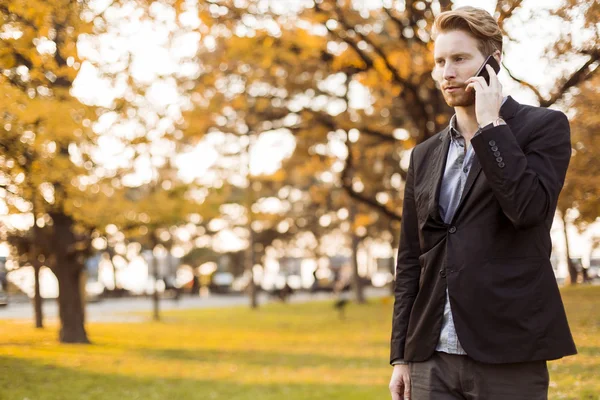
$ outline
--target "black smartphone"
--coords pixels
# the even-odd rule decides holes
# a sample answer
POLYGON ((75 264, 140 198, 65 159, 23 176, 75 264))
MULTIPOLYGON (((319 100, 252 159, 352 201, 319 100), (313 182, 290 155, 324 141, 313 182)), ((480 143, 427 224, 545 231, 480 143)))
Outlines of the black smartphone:
POLYGON ((490 84, 489 78, 490 79, 488 71, 486 67, 484 66, 489 65, 495 70, 496 74, 498 74, 500 70, 500 66, 494 57, 490 55, 486 59, 482 65, 474 76, 479 76, 484 77, 485 80, 488 85, 490 84))

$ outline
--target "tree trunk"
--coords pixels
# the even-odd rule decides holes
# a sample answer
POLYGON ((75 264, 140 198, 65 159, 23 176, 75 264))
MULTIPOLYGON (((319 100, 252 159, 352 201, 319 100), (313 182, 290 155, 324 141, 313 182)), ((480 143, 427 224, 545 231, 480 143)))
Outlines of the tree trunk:
POLYGON ((42 301, 40 289, 40 281, 39 279, 41 266, 40 262, 35 258, 32 263, 34 271, 34 296, 33 300, 35 319, 35 328, 43 328, 43 316, 42 301))
POLYGON ((249 245, 246 251, 245 257, 244 257, 246 265, 245 266, 246 270, 249 271, 250 278, 248 286, 248 292, 251 310, 258 308, 258 293, 257 286, 254 280, 253 265, 254 267, 254 253, 253 249, 254 243, 253 236, 253 232, 250 227, 250 236, 249 245))
POLYGON ((358 266, 358 251, 359 245, 361 240, 355 232, 356 205, 352 204, 350 207, 350 221, 352 225, 351 234, 351 249, 352 253, 351 257, 352 277, 352 285, 355 297, 356 302, 359 304, 363 304, 366 302, 364 292, 361 276, 359 275, 358 266))
POLYGON ((79 275, 79 288, 81 308, 82 312, 82 317, 85 325, 86 313, 86 299, 87 301, 86 285, 88 277, 88 272, 86 268, 83 268, 79 275))
POLYGON ((50 214, 54 223, 53 248, 53 255, 50 267, 57 278, 59 287, 58 303, 60 323, 59 340, 63 343, 90 343, 88 339, 84 324, 84 301, 81 290, 81 275, 84 269, 83 263, 79 258, 76 249, 77 240, 73 230, 74 224, 72 218, 62 213, 58 212, 50 214))
POLYGON ((248 138, 248 142, 245 150, 247 159, 247 174, 246 176, 248 183, 245 205, 247 218, 248 239, 249 243, 245 255, 245 268, 248 272, 250 277, 248 288, 248 292, 251 310, 258 308, 257 287, 255 283, 253 269, 255 259, 254 250, 254 232, 252 226, 252 206, 254 202, 254 193, 253 182, 250 170, 251 164, 251 146, 252 138, 251 134, 248 138))
POLYGON ((109 247, 108 250, 108 255, 111 263, 113 275, 113 282, 114 286, 113 290, 115 294, 117 290, 117 269, 115 264, 114 261, 115 252, 113 248, 109 247))
POLYGON ((160 321, 160 304, 159 306, 160 300, 157 285, 159 278, 158 268, 158 264, 156 256, 153 248, 153 253, 151 258, 152 264, 152 268, 151 268, 154 281, 152 297, 153 307, 153 321, 160 321))
POLYGON ((59 340, 63 343, 90 343, 87 336, 84 325, 84 318, 83 303, 80 280, 82 271, 81 269, 73 269, 63 265, 58 265, 57 275, 59 286, 59 295, 58 300, 60 321, 61 325, 59 333, 59 340))
POLYGON ((357 235, 353 234, 352 237, 352 254, 351 258, 352 272, 352 285, 355 297, 356 302, 359 304, 364 304, 366 301, 364 293, 364 288, 362 278, 359 274, 358 267, 358 261, 357 256, 360 239, 357 235))
POLYGON ((567 226, 566 215, 566 211, 560 210, 563 224, 563 230, 565 242, 565 248, 566 258, 568 269, 570 279, 569 284, 573 285, 577 284, 578 272, 571 258, 570 251, 570 247, 569 243, 567 226))
POLYGON ((34 219, 34 224, 32 228, 32 239, 31 246, 29 250, 29 256, 31 264, 34 270, 34 296, 33 301, 35 321, 35 327, 39 329, 43 329, 43 318, 42 301, 40 289, 40 271, 42 265, 40 261, 41 253, 40 251, 41 247, 41 242, 40 244, 41 237, 37 223, 36 200, 34 195, 32 203, 33 203, 33 208, 32 212, 34 219))

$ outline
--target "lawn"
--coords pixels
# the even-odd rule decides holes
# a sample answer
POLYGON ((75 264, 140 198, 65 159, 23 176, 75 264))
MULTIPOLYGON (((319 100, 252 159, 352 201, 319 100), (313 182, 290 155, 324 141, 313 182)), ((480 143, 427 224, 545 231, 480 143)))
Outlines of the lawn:
MULTIPOLYGON (((56 325, 39 331, 22 322, 0 322, 0 400, 109 400, 150 399, 307 400, 361 400, 389 398, 387 386, 391 369, 388 365, 388 343, 392 306, 390 298, 373 300, 367 306, 349 305, 344 321, 338 318, 330 302, 295 305, 275 304, 253 311, 243 308, 185 311, 164 313, 164 321, 126 324, 89 324, 87 328, 93 345, 61 345, 56 342, 56 325)), ((600 399, 600 287, 564 288, 563 295, 580 354, 550 363, 551 378, 550 399, 600 399)))

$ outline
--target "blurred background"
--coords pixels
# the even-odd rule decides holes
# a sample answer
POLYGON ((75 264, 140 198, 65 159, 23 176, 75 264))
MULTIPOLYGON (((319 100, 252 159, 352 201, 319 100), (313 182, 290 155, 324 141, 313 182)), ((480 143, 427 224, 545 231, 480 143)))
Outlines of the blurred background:
POLYGON ((136 0, 1 0, 0 5, 0 302, 0 318, 28 320, 43 328, 45 314, 58 321, 59 342, 88 344, 87 317, 86 310, 119 311, 151 310, 153 319, 160 320, 162 308, 239 305, 257 308, 266 302, 333 298, 341 311, 348 302, 364 303, 369 297, 386 298, 390 293, 402 208, 403 189, 411 149, 445 127, 452 114, 431 77, 433 44, 429 34, 434 17, 442 11, 464 5, 483 7, 497 18, 505 36, 501 83, 518 102, 560 109, 570 116, 574 154, 553 227, 553 264, 559 284, 597 283, 600 269, 600 158, 600 141, 593 139, 600 129, 600 3, 596 0, 136 0))

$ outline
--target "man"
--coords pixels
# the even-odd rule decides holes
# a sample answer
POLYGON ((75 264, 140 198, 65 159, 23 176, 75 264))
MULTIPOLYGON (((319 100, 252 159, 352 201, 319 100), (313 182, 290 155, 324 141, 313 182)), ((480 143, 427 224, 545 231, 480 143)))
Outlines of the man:
POLYGON ((391 362, 394 368, 390 384, 392 399, 433 399, 534 400, 547 398, 549 380, 546 360, 556 359, 576 352, 550 261, 551 247, 550 230, 559 194, 563 185, 571 153, 569 124, 565 115, 558 111, 522 105, 510 97, 504 97, 495 71, 488 65, 489 81, 474 76, 489 54, 499 62, 502 52, 502 34, 495 20, 485 11, 470 6, 439 14, 433 28, 435 66, 432 75, 439 85, 445 100, 456 111, 446 129, 413 149, 406 181, 395 284, 395 298, 391 345, 391 362))

